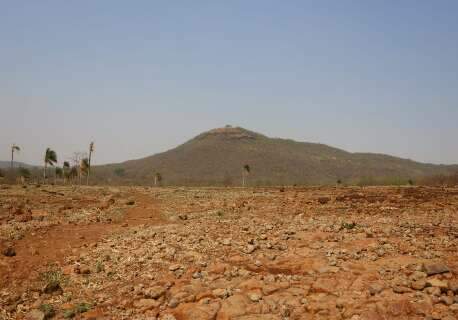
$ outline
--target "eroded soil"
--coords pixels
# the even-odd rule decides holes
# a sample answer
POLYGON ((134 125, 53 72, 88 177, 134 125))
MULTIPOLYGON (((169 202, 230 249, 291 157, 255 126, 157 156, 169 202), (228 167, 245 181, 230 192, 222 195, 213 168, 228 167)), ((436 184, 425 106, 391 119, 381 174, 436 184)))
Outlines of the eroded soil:
POLYGON ((0 190, 0 319, 82 318, 87 319, 245 319, 458 319, 458 189, 414 187, 386 188, 262 188, 253 189, 167 188, 122 188, 43 186, 3 186, 0 190))

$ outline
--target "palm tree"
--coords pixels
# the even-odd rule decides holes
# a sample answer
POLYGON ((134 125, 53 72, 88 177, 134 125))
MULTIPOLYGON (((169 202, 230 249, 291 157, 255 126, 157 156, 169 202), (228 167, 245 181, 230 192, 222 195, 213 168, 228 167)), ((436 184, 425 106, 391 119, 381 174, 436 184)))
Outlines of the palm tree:
POLYGON ((67 176, 67 172, 69 171, 70 167, 70 165, 68 161, 64 161, 62 169, 62 173, 64 184, 65 182, 65 180, 67 176))
POLYGON ((18 152, 21 150, 20 147, 15 144, 14 143, 11 147, 11 169, 13 169, 14 165, 14 153, 15 151, 18 152))
POLYGON ((46 150, 44 158, 44 179, 45 183, 47 178, 46 176, 47 168, 48 165, 53 166, 54 166, 55 163, 57 163, 57 156, 56 152, 48 147, 46 150))
POLYGON ((251 170, 250 166, 247 164, 243 166, 242 177, 242 184, 244 188, 245 186, 246 178, 249 174, 251 170))
POLYGON ((91 142, 89 148, 88 166, 87 171, 87 185, 89 185, 89 178, 91 167, 91 161, 92 153, 94 150, 94 142, 91 142))

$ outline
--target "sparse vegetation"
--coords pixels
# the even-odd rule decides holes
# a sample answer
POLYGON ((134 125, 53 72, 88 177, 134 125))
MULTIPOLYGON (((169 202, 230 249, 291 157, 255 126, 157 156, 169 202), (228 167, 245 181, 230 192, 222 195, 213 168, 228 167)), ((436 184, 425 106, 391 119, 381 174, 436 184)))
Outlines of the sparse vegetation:
POLYGON ((76 305, 78 306, 75 307, 75 311, 77 314, 81 314, 90 311, 92 307, 92 305, 88 303, 83 302, 76 305))
POLYGON ((341 229, 345 229, 350 230, 354 229, 357 225, 355 222, 350 223, 344 222, 341 225, 341 229))
POLYGON ((70 319, 76 317, 77 315, 85 313, 91 310, 92 306, 91 304, 84 302, 80 302, 82 303, 79 303, 73 308, 68 309, 64 310, 63 315, 64 318, 66 319, 70 319))
POLYGON ((162 175, 158 172, 157 171, 154 175, 154 186, 157 186, 158 184, 160 185, 162 181, 162 175))
POLYGON ((19 167, 18 173, 19 171, 19 176, 20 176, 26 179, 30 178, 31 174, 30 170, 26 168, 21 167, 20 169, 19 167))
POLYGON ((42 280, 45 284, 43 290, 46 293, 52 293, 56 291, 61 290, 67 280, 60 270, 54 267, 49 270, 41 274, 41 278, 42 280))
POLYGON ((44 319, 50 319, 55 316, 55 311, 54 307, 50 304, 41 304, 39 308, 43 313, 44 315, 44 319))
POLYGON ((123 177, 125 174, 125 169, 123 168, 115 168, 113 171, 116 176, 119 177, 123 177))
POLYGON ((63 313, 63 317, 66 319, 71 319, 75 317, 76 315, 76 313, 74 309, 65 309, 63 313))
POLYGON ((249 165, 247 164, 243 166, 242 177, 242 186, 245 187, 247 178, 251 171, 251 169, 249 165))

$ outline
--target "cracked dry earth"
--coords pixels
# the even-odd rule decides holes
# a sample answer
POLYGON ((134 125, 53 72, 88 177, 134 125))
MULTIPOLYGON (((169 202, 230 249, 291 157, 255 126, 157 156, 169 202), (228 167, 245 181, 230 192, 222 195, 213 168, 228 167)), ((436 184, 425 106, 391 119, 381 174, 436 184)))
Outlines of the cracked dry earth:
POLYGON ((378 320, 387 319, 458 319, 458 189, 415 187, 333 188, 267 188, 245 189, 105 187, 2 186, 0 192, 0 319, 177 319, 216 320, 231 319, 247 320, 262 319, 354 319, 378 320))

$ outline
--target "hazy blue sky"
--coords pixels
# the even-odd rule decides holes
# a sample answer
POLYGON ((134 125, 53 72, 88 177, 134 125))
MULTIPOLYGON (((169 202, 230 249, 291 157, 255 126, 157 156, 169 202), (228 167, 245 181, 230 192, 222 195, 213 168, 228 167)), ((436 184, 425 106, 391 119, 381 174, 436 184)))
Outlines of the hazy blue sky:
POLYGON ((17 160, 40 164, 45 147, 50 146, 56 150, 61 160, 69 157, 73 151, 85 150, 92 139, 96 142, 95 163, 115 162, 140 157, 167 150, 206 130, 228 124, 237 125, 272 136, 324 143, 352 151, 380 152, 434 163, 458 163, 458 0, 388 0, 280 1, 276 0, 140 1, 41 1, 0 0, 0 159, 9 160, 9 145, 17 142, 23 149, 17 160))

